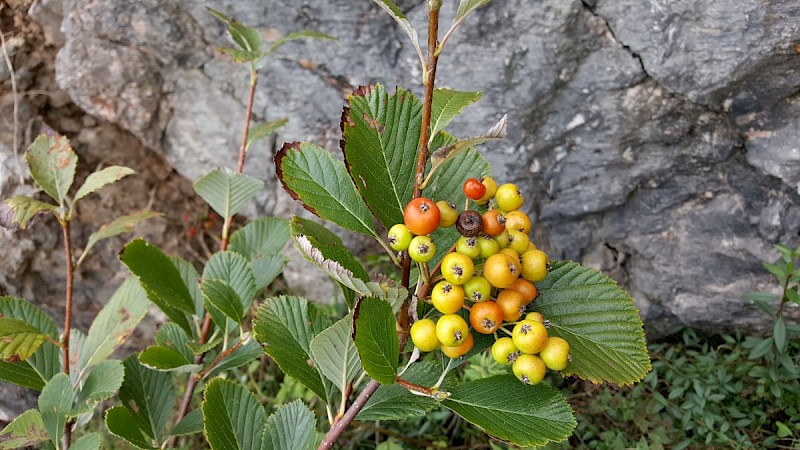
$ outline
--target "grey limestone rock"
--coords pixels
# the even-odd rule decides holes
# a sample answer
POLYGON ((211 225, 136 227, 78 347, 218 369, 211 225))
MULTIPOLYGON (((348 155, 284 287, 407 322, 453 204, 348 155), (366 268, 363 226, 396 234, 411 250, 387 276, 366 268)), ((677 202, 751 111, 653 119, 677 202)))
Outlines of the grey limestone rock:
MULTIPOLYGON (((769 324, 742 297, 748 290, 772 288, 770 277, 760 267, 760 261, 777 257, 770 244, 781 241, 796 246, 800 219, 797 95, 800 90, 796 37, 800 34, 797 0, 595 0, 498 0, 478 11, 450 41, 440 61, 436 84, 463 90, 482 90, 486 96, 454 122, 451 130, 459 136, 474 135, 490 127, 506 112, 509 116, 509 139, 481 148, 499 180, 518 183, 529 195, 525 208, 535 218, 535 241, 557 258, 571 258, 604 270, 631 291, 653 336, 669 332, 674 326, 690 325, 716 331, 740 328, 762 330, 769 324)), ((187 0, 128 2, 95 0, 64 2, 64 45, 57 60, 58 82, 79 107, 132 133, 189 180, 234 160, 244 109, 247 73, 213 49, 227 43, 223 28, 198 2, 187 0)), ((346 93, 359 85, 377 82, 421 92, 416 55, 395 23, 370 1, 276 2, 217 0, 207 4, 263 30, 264 39, 308 27, 337 36, 338 42, 306 41, 290 43, 261 73, 254 111, 256 122, 288 117, 291 124, 252 151, 247 171, 268 183, 247 215, 300 213, 301 209, 276 184, 270 156, 284 141, 310 140, 338 153, 339 119, 346 93)), ((405 1, 399 4, 424 37, 425 2, 405 1)), ((300 284, 313 283, 299 276, 305 270, 291 263, 286 278, 300 284)), ((444 2, 443 23, 452 20, 457 2, 444 2)))

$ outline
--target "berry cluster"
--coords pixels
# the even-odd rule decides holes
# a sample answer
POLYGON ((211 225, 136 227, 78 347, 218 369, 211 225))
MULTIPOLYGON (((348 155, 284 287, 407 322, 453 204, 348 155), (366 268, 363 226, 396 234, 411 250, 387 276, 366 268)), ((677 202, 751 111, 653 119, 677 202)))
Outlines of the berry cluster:
POLYGON ((436 320, 425 318, 415 322, 410 331, 413 343, 424 353, 438 349, 451 358, 463 356, 473 348, 474 342, 471 331, 496 337, 491 351, 493 357, 499 364, 513 364, 513 372, 523 383, 536 384, 542 380, 547 368, 562 371, 568 363, 569 345, 564 339, 547 336, 548 323, 538 312, 524 313, 539 294, 535 282, 545 279, 548 269, 548 256, 530 241, 531 220, 520 208, 525 201, 517 186, 511 183, 500 186, 491 178, 470 178, 463 187, 467 198, 489 208, 483 213, 468 209, 458 214, 455 206, 445 201, 434 202, 427 198, 417 198, 408 203, 404 212, 404 223, 393 226, 389 231, 389 245, 396 251, 408 251, 410 257, 419 264, 423 272, 427 272, 427 264, 436 252, 436 245, 428 235, 440 227, 456 226, 461 235, 452 252, 447 253, 432 274, 426 274, 433 287, 423 297, 442 315, 436 320), (469 324, 465 319, 462 310, 469 311, 469 324), (498 330, 510 336, 497 338, 498 330))

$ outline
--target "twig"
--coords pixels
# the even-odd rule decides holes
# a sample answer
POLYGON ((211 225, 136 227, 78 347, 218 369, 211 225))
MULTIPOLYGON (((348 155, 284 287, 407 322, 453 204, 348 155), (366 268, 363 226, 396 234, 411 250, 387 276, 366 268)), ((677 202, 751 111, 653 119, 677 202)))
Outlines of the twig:
POLYGON ((370 380, 367 384, 364 389, 359 395, 341 418, 332 425, 330 429, 319 446, 318 450, 330 450, 334 444, 364 406, 380 385, 376 380, 370 380))
POLYGON ((199 380, 203 379, 215 367, 225 358, 241 347, 241 346, 247 339, 243 339, 238 341, 233 345, 229 348, 220 353, 214 361, 207 367, 201 372, 194 376, 199 380))
MULTIPOLYGON (((65 309, 64 331, 62 340, 63 358, 63 369, 65 374, 70 375, 70 349, 69 345, 70 337, 73 294, 74 268, 72 257, 71 240, 70 224, 69 220, 60 220, 63 232, 65 256, 66 276, 65 309)), ((72 421, 70 420, 66 423, 62 440, 62 446, 64 450, 68 449, 71 443, 71 431, 72 421)))

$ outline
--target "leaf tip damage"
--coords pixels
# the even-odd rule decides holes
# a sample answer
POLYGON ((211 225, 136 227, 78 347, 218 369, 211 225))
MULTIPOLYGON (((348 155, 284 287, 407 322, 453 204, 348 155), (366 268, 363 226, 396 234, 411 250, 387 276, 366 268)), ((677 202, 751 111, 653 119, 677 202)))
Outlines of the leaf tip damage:
POLYGON ((315 209, 306 204, 293 189, 291 189, 285 180, 285 176, 283 170, 283 159, 288 155, 290 150, 300 152, 302 151, 302 143, 298 141, 291 142, 286 142, 274 156, 274 163, 276 172, 276 176, 280 181, 284 189, 290 196, 293 199, 300 202, 306 210, 319 217, 319 215, 315 209))

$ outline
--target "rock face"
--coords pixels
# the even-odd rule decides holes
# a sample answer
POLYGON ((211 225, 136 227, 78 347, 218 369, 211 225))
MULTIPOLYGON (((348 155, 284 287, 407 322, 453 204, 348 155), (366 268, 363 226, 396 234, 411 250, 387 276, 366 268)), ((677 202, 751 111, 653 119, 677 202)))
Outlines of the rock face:
MULTIPOLYGON (((437 85, 485 92, 484 98, 455 121, 451 130, 462 137, 486 130, 506 112, 509 116, 509 139, 481 148, 499 180, 518 182, 529 195, 525 208, 535 217, 537 242, 554 257, 572 259, 605 270, 632 293, 653 337, 685 324, 715 331, 768 329, 770 323, 741 297, 750 290, 771 288, 774 284, 759 262, 776 258, 771 243, 797 244, 800 227, 800 129, 798 124, 800 81, 800 10, 797 0, 536 0, 497 0, 474 15, 451 39, 438 67, 437 85)), ((233 165, 244 111, 248 73, 214 50, 227 42, 223 27, 195 0, 144 0, 130 3, 111 0, 34 1, 51 45, 60 46, 55 63, 56 81, 94 125, 63 130, 79 136, 81 151, 108 163, 160 167, 143 185, 124 189, 158 189, 166 179, 190 193, 188 182, 216 167, 233 165), (126 145, 115 145, 117 137, 126 135, 126 145), (61 13, 60 29, 52 13, 61 13)), ((254 0, 207 1, 209 5, 263 30, 265 39, 307 27, 337 36, 339 42, 313 41, 290 43, 263 69, 255 101, 255 121, 290 118, 275 140, 251 150, 246 171, 268 183, 247 215, 302 213, 275 181, 270 156, 283 141, 308 140, 336 151, 344 95, 358 85, 379 82, 420 92, 418 60, 401 29, 372 2, 351 0, 266 2, 254 0)), ((26 291, 21 280, 53 281, 40 275, 58 266, 57 238, 2 236, 0 244, 14 255, 0 274, 0 291, 53 297, 57 290, 36 283, 26 291)), ((425 1, 397 2, 421 29, 426 15, 425 1)), ((0 152, 1 168, 14 168, 6 132, 0 152)), ((163 198, 157 193, 162 212, 184 204, 178 194, 163 198)), ((289 266, 287 280, 313 286, 293 263, 289 266)), ((457 1, 447 1, 443 13, 443 31, 452 19, 457 1)), ((43 116, 45 105, 26 102, 30 117, 43 116)), ((13 176, 0 180, 4 196, 16 188, 13 176)), ((89 283, 83 296, 100 291, 106 279, 89 283)), ((330 285, 310 295, 330 298, 330 285)), ((349 241, 363 249, 364 243, 350 236, 349 241)))

